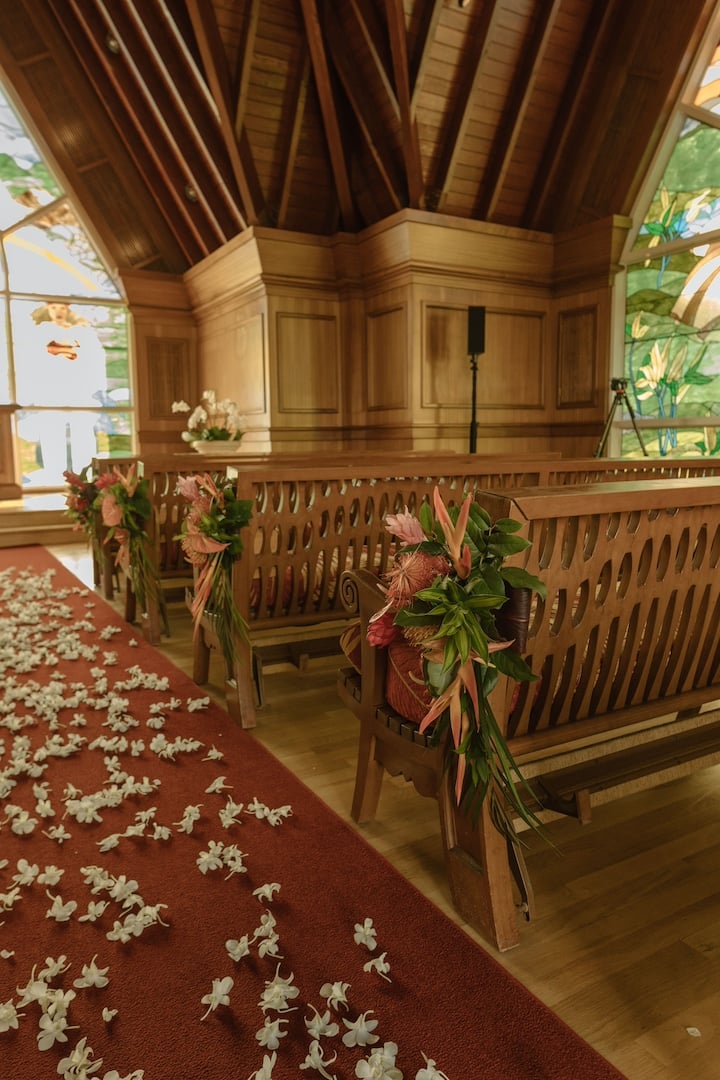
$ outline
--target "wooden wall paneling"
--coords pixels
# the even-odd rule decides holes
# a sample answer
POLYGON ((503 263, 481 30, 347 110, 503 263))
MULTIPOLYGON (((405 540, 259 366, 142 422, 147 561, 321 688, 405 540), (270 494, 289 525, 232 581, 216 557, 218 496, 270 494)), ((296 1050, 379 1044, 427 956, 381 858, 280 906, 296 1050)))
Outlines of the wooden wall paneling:
POLYGON ((148 334, 144 340, 145 356, 147 372, 148 398, 146 404, 147 414, 152 421, 161 418, 167 419, 173 416, 171 406, 172 402, 183 400, 188 401, 192 380, 189 369, 189 341, 182 337, 157 336, 148 334))
POLYGON ((367 313, 367 407, 369 413, 381 411, 398 411, 406 413, 409 407, 409 357, 407 323, 407 303, 399 303, 367 313))
POLYGON ((467 353, 467 308, 421 301, 421 370, 420 409, 467 409, 470 398, 470 364, 467 353))
POLYGON ((219 304, 214 313, 202 321, 199 328, 200 372, 200 389, 214 389, 220 398, 229 398, 237 403, 240 414, 245 417, 243 444, 250 449, 264 452, 272 449, 269 435, 270 413, 269 369, 268 363, 266 300, 255 294, 239 307, 234 304, 219 304))
POLYGON ((184 429, 187 417, 171 412, 172 401, 183 399, 193 406, 198 398, 197 334, 188 296, 182 278, 172 275, 154 274, 127 271, 121 275, 131 313, 131 365, 136 421, 137 449, 140 453, 181 449, 180 433, 184 429))
POLYGON ((269 306, 271 331, 270 336, 272 379, 272 407, 273 427, 292 429, 340 428, 342 424, 342 388, 339 304, 283 298, 271 298, 269 306))
POLYGON ((367 341, 367 316, 364 296, 360 289, 351 289, 341 296, 341 362, 343 373, 343 390, 344 442, 350 448, 360 448, 366 445, 367 405, 368 398, 367 375, 369 348, 367 341))
POLYGON ((507 412, 509 420, 520 411, 536 412, 545 408, 545 377, 547 365, 547 352, 545 344, 546 314, 542 310, 493 306, 487 306, 486 313, 485 353, 478 362, 478 409, 507 412))
POLYGON ((471 413, 472 389, 472 371, 468 350, 468 310, 470 306, 485 306, 485 350, 478 358, 477 393, 477 412, 479 421, 484 413, 486 422, 514 427, 520 422, 537 423, 537 414, 545 408, 548 358, 547 330, 549 302, 535 301, 531 306, 524 295, 513 298, 511 289, 504 297, 497 294, 471 296, 472 302, 458 307, 458 290, 446 289, 448 300, 442 303, 428 298, 427 292, 421 303, 422 331, 422 371, 420 411, 424 420, 430 421, 429 410, 436 422, 460 425, 463 442, 471 413))
POLYGON ((599 396, 597 378, 599 359, 598 354, 598 313, 597 304, 583 307, 567 309, 558 313, 557 334, 557 390, 556 405, 558 409, 585 407, 596 408, 599 396))

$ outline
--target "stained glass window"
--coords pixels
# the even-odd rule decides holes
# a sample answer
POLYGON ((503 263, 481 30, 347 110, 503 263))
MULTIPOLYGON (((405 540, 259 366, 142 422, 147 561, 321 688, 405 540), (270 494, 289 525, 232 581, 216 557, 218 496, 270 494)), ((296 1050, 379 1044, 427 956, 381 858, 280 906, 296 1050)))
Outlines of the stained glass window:
POLYGON ((17 403, 16 424, 23 490, 62 488, 64 469, 80 470, 98 453, 128 454, 132 448, 133 409, 128 336, 128 313, 120 294, 72 204, 9 99, 0 86, 0 283, 6 327, 0 346, 0 403, 17 403))
MULTIPOLYGON (((685 109, 681 128, 660 183, 650 203, 627 262, 625 353, 626 396, 638 418, 652 419, 654 426, 645 429, 644 444, 650 455, 696 456, 720 453, 720 48, 707 68, 691 105, 685 109)), ((622 452, 632 457, 641 452, 633 429, 624 431, 622 452)))

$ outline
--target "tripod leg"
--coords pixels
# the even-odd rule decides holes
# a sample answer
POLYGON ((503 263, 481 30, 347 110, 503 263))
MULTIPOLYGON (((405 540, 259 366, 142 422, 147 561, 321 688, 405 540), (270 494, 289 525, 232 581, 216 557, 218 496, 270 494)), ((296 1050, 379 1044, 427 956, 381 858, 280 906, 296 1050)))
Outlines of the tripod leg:
POLYGON ((597 458, 602 457, 608 439, 618 402, 618 396, 616 395, 614 399, 609 413, 606 422, 604 430, 594 456, 597 458))
POLYGON ((647 451, 640 431, 637 424, 635 414, 630 402, 626 398, 626 404, 637 439, 644 456, 647 457, 649 456, 647 451))

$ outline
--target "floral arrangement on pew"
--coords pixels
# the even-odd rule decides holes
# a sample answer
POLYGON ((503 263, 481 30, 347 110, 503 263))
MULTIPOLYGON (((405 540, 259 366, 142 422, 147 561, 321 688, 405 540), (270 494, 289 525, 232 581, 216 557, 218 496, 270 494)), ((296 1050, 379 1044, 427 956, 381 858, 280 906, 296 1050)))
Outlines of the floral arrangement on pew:
POLYGON ((149 479, 137 477, 136 465, 132 464, 125 475, 116 465, 112 470, 97 477, 96 484, 99 492, 97 500, 103 523, 108 530, 104 543, 116 542, 117 546, 115 562, 129 576, 136 599, 142 611, 147 611, 149 602, 156 605, 166 632, 169 632, 165 601, 158 573, 150 553, 150 539, 147 532, 147 524, 152 518, 152 505, 148 493, 149 479))
POLYGON ((488 699, 500 672, 519 682, 535 681, 536 676, 499 630, 495 619, 507 600, 506 585, 547 595, 543 582, 521 568, 504 566, 504 559, 527 548, 530 542, 516 534, 522 525, 510 518, 491 522, 489 515, 468 494, 461 508, 447 508, 436 486, 433 498, 435 517, 427 502, 421 506, 419 519, 409 512, 386 516, 386 528, 401 544, 387 578, 386 603, 372 618, 367 631, 368 642, 378 647, 403 637, 421 652, 423 678, 432 702, 420 724, 421 733, 433 725, 433 738, 438 741, 450 727, 456 765, 455 800, 476 815, 487 797, 492 821, 502 833, 513 839, 512 813, 537 830, 541 821, 523 797, 523 790, 536 802, 514 762, 488 699))
POLYGON ((229 399, 218 400, 215 390, 204 390, 201 396, 201 402, 194 409, 183 400, 171 403, 172 413, 189 413, 186 431, 182 432, 181 437, 187 443, 210 441, 239 442, 243 436, 242 424, 245 418, 239 415, 237 404, 229 399))
POLYGON ((99 492, 97 478, 91 474, 92 465, 87 465, 78 474, 67 469, 63 474, 67 488, 65 496, 66 506, 65 512, 74 522, 74 529, 84 531, 92 548, 94 557, 98 558, 100 554, 100 538, 98 532, 97 499, 99 492))
POLYGON ((253 501, 238 499, 233 482, 206 474, 178 478, 177 489, 189 505, 181 526, 180 540, 187 559, 197 570, 191 610, 196 635, 204 612, 209 610, 214 616, 218 639, 228 670, 232 671, 235 660, 235 635, 247 640, 247 626, 235 603, 232 590, 232 565, 244 549, 240 530, 252 520, 253 501))

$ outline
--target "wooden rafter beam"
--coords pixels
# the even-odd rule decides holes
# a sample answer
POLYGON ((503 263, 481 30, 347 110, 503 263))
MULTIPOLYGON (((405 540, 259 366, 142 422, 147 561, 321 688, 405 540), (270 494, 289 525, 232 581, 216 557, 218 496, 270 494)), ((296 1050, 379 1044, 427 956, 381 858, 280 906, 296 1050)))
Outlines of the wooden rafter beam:
POLYGON ((292 182, 304 116, 311 71, 310 55, 306 52, 304 56, 297 85, 294 94, 295 107, 293 113, 285 157, 285 166, 282 187, 278 201, 277 216, 277 226, 284 229, 288 210, 292 182))
POLYGON ((346 38, 334 12, 328 14, 327 33, 333 59, 333 65, 352 109, 364 141, 392 205, 395 211, 402 208, 405 196, 398 191, 398 185, 390 174, 387 161, 382 157, 381 146, 388 140, 383 140, 376 128, 374 113, 368 98, 367 87, 359 79, 357 65, 346 45, 346 38))
POLYGON ((406 27, 402 0, 385 0, 385 6, 393 65, 396 96, 400 114, 401 132, 409 201, 411 207, 416 208, 420 206, 424 191, 420 150, 417 125, 412 115, 406 27))
POLYGON ((301 7, 319 102, 339 207, 344 228, 353 229, 356 224, 356 216, 345 159, 339 121, 336 110, 327 57, 318 12, 317 0, 300 0, 301 7))
POLYGON ((366 51, 372 62, 379 83, 384 90, 391 109, 399 120, 400 111, 394 86, 390 76, 391 57, 387 56, 387 62, 381 54, 381 45, 386 43, 385 28, 376 18, 372 7, 361 4, 360 0, 349 0, 347 6, 351 10, 362 37, 366 51))
POLYGON ((67 25, 69 13, 73 22, 74 47, 78 63, 102 100, 106 103, 110 120, 148 186, 156 195, 157 204, 169 215, 178 239, 191 262, 210 253, 218 238, 213 228, 211 241, 206 227, 200 218, 197 206, 186 199, 185 190, 191 178, 177 155, 167 152, 164 146, 164 135, 156 117, 135 79, 125 69, 121 54, 108 49, 108 40, 115 43, 106 24, 91 0, 46 0, 60 25, 67 25))
POLYGON ((217 152, 222 145, 204 92, 191 78, 189 70, 169 39, 169 28, 166 20, 156 21, 154 5, 146 0, 121 0, 111 3, 107 0, 95 0, 110 38, 114 41, 125 68, 126 77, 132 81, 154 117, 165 146, 176 158, 188 175, 185 191, 193 193, 189 197, 203 212, 219 243, 227 242, 244 226, 236 192, 228 189, 228 179, 211 147, 212 133, 217 136, 217 152), (178 82, 182 79, 187 80, 181 90, 178 82), (182 72, 173 69, 180 63, 182 72))
POLYGON ((494 24, 499 17, 497 0, 490 0, 482 8, 479 15, 471 20, 466 39, 467 43, 460 83, 455 99, 455 107, 445 127, 442 148, 430 188, 434 210, 442 210, 460 150, 470 119, 476 88, 480 78, 483 63, 494 24))
POLYGON ((246 225, 241 209, 241 195, 221 126, 218 107, 195 59, 165 0, 98 0, 105 6, 108 19, 114 23, 132 51, 140 77, 147 83, 148 91, 157 102, 171 136, 194 164, 199 199, 205 200, 226 235, 233 236, 246 225))
POLYGON ((482 188, 472 215, 481 220, 492 220, 512 161, 514 151, 521 132, 527 110, 546 61, 545 55, 558 13, 562 6, 562 0, 543 0, 533 33, 529 38, 522 52, 510 94, 499 125, 483 180, 482 188))
POLYGON ((257 32, 260 9, 260 0, 251 0, 248 10, 238 56, 237 69, 235 73, 235 83, 233 113, 233 121, 236 136, 239 140, 244 127, 244 119, 247 108, 253 56, 257 32))
POLYGON ((218 112, 219 124, 235 179, 245 211, 246 223, 252 225, 259 221, 258 191, 259 185, 250 157, 241 154, 236 135, 227 58, 223 48, 214 7, 211 0, 186 0, 187 9, 193 28, 205 71, 207 82, 218 112))

